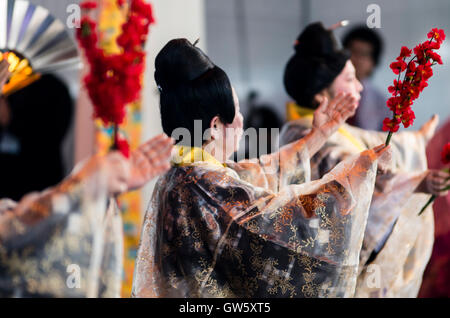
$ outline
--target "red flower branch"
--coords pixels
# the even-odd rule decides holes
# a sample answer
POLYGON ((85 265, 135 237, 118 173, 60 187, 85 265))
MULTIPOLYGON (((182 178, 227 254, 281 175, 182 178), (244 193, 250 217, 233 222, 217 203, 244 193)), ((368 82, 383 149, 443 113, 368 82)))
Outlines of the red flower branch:
POLYGON ((434 28, 427 34, 428 40, 416 46, 413 51, 404 46, 401 49, 400 55, 396 59, 390 66, 392 70, 398 77, 388 89, 392 95, 387 102, 387 106, 393 113, 392 118, 385 118, 383 122, 383 130, 389 132, 385 145, 388 145, 393 133, 398 131, 401 123, 406 128, 412 125, 415 118, 415 114, 411 107, 420 94, 428 84, 428 80, 433 74, 432 66, 439 64, 443 64, 440 55, 433 51, 440 48, 441 44, 445 39, 445 34, 443 30, 434 28), (412 55, 413 52, 415 54, 407 64, 405 60, 412 55), (403 81, 399 79, 404 71, 403 81))
MULTIPOLYGON (((128 152, 128 143, 118 137, 118 126, 123 123, 126 113, 126 106, 139 98, 142 87, 142 76, 144 71, 145 59, 144 45, 147 39, 150 24, 154 22, 151 5, 142 0, 131 0, 126 21, 121 27, 122 33, 116 40, 120 50, 119 54, 107 55, 98 45, 98 37, 95 22, 88 16, 89 12, 97 7, 96 1, 83 1, 80 6, 84 10, 79 29, 76 34, 79 43, 85 54, 90 69, 83 81, 94 107, 94 117, 101 119, 105 125, 112 124, 114 128, 114 149, 119 149, 125 156, 128 152)), ((117 0, 119 7, 125 5, 126 0, 117 0)))

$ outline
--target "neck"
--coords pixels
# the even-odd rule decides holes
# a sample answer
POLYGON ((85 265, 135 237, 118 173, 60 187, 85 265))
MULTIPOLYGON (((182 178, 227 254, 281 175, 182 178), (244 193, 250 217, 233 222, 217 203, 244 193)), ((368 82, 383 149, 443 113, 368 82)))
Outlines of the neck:
POLYGON ((224 163, 227 159, 227 157, 225 153, 223 153, 222 148, 219 144, 218 146, 215 141, 210 141, 208 142, 203 144, 202 149, 208 153, 221 163, 224 163))
POLYGON ((203 145, 202 147, 177 146, 176 145, 177 152, 172 159, 172 163, 176 165, 183 165, 181 166, 194 164, 197 162, 206 162, 210 163, 214 165, 223 166, 223 161, 220 161, 220 156, 215 156, 208 151, 215 153, 215 148, 207 145, 203 145))

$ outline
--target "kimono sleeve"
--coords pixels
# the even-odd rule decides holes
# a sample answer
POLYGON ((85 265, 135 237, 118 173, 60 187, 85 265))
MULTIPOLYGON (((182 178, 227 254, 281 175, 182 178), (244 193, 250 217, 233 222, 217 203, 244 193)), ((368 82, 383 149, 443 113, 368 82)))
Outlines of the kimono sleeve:
POLYGON ((256 186, 267 189, 276 193, 282 190, 286 185, 293 184, 299 184, 311 181, 311 173, 309 155, 308 150, 304 142, 300 141, 283 146, 283 149, 277 152, 262 156, 258 159, 243 160, 238 162, 227 162, 227 166, 234 170, 239 176, 239 178, 256 186))
POLYGON ((0 201, 0 261, 0 295, 8 297, 97 297, 99 288, 98 283, 105 239, 104 234, 110 226, 103 221, 108 201, 102 176, 94 174, 78 174, 71 176, 60 184, 43 192, 29 194, 16 204, 9 201, 0 201))

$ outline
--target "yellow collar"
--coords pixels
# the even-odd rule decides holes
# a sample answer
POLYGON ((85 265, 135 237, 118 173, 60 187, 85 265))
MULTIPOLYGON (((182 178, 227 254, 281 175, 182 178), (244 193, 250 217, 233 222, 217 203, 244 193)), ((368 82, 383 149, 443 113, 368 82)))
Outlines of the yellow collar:
POLYGON ((216 166, 224 167, 224 165, 220 162, 213 156, 206 151, 201 148, 197 147, 181 146, 175 146, 175 155, 172 159, 172 164, 178 166, 183 166, 190 165, 196 162, 206 162, 216 166))
MULTIPOLYGON (((314 110, 297 105, 295 102, 288 102, 286 110, 287 110, 287 121, 291 121, 299 119, 313 119, 314 110)), ((360 141, 351 134, 348 130, 342 126, 337 130, 342 136, 348 140, 361 152, 368 149, 360 141)))
POLYGON ((290 121, 299 119, 304 118, 311 119, 313 118, 314 110, 297 105, 295 102, 288 102, 287 105, 286 112, 287 116, 287 120, 290 121))

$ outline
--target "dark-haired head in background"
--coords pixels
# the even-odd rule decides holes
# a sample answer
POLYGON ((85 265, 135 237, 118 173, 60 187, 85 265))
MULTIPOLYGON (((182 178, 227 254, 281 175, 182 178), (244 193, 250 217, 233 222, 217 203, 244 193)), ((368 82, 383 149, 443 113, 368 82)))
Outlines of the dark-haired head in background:
POLYGON ((299 106, 315 109, 319 104, 320 101, 315 96, 330 87, 336 78, 344 69, 350 56, 346 51, 337 49, 337 44, 331 31, 325 29, 322 23, 316 22, 307 26, 297 39, 294 47, 295 52, 286 65, 284 75, 284 83, 286 91, 296 102, 299 106))
MULTIPOLYGON (((258 141, 255 149, 258 158, 263 155, 274 152, 278 146, 278 141, 279 133, 273 133, 272 129, 281 129, 283 122, 279 116, 274 110, 275 106, 259 101, 259 93, 253 89, 248 95, 247 100, 248 114, 247 112, 244 127, 246 130, 252 128, 256 130, 258 141), (266 133, 263 133, 265 129, 266 133)), ((251 144, 250 140, 246 140, 244 158, 246 159, 250 159, 254 157, 250 150, 251 144)))
POLYGON ((0 198, 6 197, 15 200, 20 200, 23 195, 33 191, 39 191, 56 184, 64 178, 64 170, 61 149, 61 145, 70 125, 73 111, 73 103, 66 85, 56 76, 47 74, 28 86, 5 98, 1 97, 1 106, 8 109, 9 121, 0 125, 0 198))
POLYGON ((386 106, 386 96, 374 87, 370 80, 370 78, 379 64, 383 48, 383 42, 380 36, 376 31, 365 26, 358 26, 349 31, 343 38, 343 45, 351 54, 351 60, 355 68, 357 78, 363 85, 364 89, 361 95, 360 105, 353 117, 348 120, 348 123, 365 129, 376 130, 381 130, 382 125, 382 121, 385 117, 389 116, 389 112, 386 106))
MULTIPOLYGON (((286 91, 296 103, 288 103, 288 122, 283 128, 280 135, 280 146, 288 144, 305 136, 310 130, 313 119, 313 112, 324 98, 330 100, 341 93, 349 94, 359 103, 362 86, 356 77, 354 66, 350 59, 350 55, 346 50, 340 49, 334 36, 332 30, 326 29, 321 22, 315 22, 307 26, 298 37, 294 46, 295 53, 289 60, 285 68, 284 77, 284 83, 286 91)), ((329 171, 338 163, 332 160, 325 160, 327 156, 319 152, 313 161, 319 162, 317 169, 313 174, 314 179, 318 177, 329 171)))
POLYGON ((355 67, 357 78, 361 81, 371 76, 376 66, 378 66, 380 61, 382 50, 383 52, 383 41, 377 32, 365 26, 359 26, 350 30, 344 37, 342 42, 344 47, 351 53, 351 60, 355 67))

